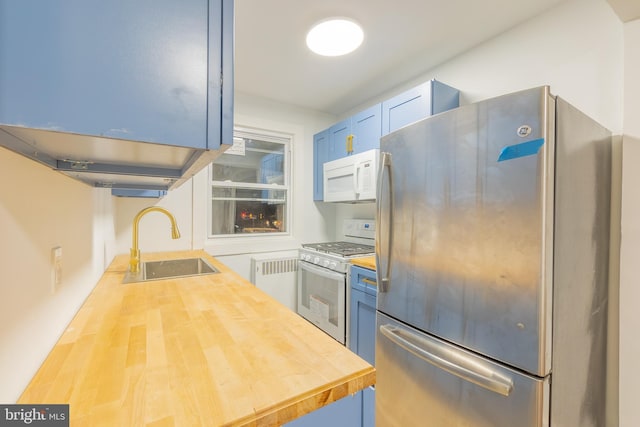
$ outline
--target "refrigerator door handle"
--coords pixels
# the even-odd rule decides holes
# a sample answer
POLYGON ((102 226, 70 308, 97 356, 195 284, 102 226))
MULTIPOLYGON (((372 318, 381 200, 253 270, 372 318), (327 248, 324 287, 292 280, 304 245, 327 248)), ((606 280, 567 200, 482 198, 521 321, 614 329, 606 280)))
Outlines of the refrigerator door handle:
POLYGON ((390 278, 390 273, 391 251, 393 239, 393 190, 391 170, 391 154, 387 152, 381 152, 380 167, 377 185, 377 210, 376 241, 376 249, 375 254, 377 270, 378 292, 387 292, 390 278), (385 174, 385 170, 388 170, 389 188, 388 194, 389 198, 388 222, 386 255, 387 255, 386 271, 383 271, 383 266, 380 262, 382 248, 377 245, 381 245, 382 227, 382 195, 383 181, 385 174))
POLYGON ((391 341, 402 348, 423 360, 447 372, 467 381, 504 396, 508 396, 513 388, 513 380, 474 360, 474 357, 457 350, 451 349, 449 345, 433 340, 428 340, 413 333, 395 326, 386 324, 380 326, 380 332, 391 341))

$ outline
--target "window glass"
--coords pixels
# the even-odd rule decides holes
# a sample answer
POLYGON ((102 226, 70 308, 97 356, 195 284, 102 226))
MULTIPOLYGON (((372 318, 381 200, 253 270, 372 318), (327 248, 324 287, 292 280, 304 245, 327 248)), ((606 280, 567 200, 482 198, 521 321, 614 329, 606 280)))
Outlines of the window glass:
POLYGON ((234 135, 234 146, 214 161, 211 166, 211 207, 210 236, 264 233, 287 233, 287 225, 289 188, 288 160, 289 138, 270 135, 263 135, 235 130, 234 135))

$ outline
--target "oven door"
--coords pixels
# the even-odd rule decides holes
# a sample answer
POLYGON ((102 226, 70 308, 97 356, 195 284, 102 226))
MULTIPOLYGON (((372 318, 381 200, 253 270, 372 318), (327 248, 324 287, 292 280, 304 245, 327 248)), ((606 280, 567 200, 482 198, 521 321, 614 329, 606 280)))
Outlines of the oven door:
POLYGON ((341 343, 345 344, 346 327, 345 323, 346 313, 346 278, 345 274, 332 271, 300 260, 298 267, 298 293, 297 312, 302 316, 314 324, 341 343))

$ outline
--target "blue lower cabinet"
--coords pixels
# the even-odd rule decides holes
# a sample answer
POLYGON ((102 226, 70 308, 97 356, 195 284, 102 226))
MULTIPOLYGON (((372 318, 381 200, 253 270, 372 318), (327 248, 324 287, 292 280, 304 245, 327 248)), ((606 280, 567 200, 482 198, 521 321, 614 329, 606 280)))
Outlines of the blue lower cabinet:
POLYGON ((289 423, 285 424, 288 427, 360 427, 362 425, 362 391, 354 395, 345 397, 319 409, 303 416, 289 423))
POLYGON ((375 366, 375 343, 376 331, 375 327, 376 317, 376 296, 368 294, 359 289, 352 287, 351 292, 350 311, 350 349, 371 364, 375 366))
MULTIPOLYGON (((351 289, 350 302, 350 338, 349 345, 350 349, 375 367, 376 308, 377 291, 376 282, 376 272, 371 270, 352 265, 350 275, 350 285, 351 289)), ((361 427, 375 427, 375 387, 369 387, 358 393, 361 400, 361 427)))
POLYGON ((360 392, 362 395, 362 427, 375 427, 375 387, 369 387, 360 392))

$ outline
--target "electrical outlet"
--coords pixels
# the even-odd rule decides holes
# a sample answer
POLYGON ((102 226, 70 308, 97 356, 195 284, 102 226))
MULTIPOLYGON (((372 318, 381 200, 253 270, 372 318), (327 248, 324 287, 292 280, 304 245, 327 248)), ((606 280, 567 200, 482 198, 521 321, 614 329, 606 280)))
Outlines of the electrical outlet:
POLYGON ((61 246, 58 246, 51 249, 51 294, 55 293, 62 281, 62 250, 61 246))

